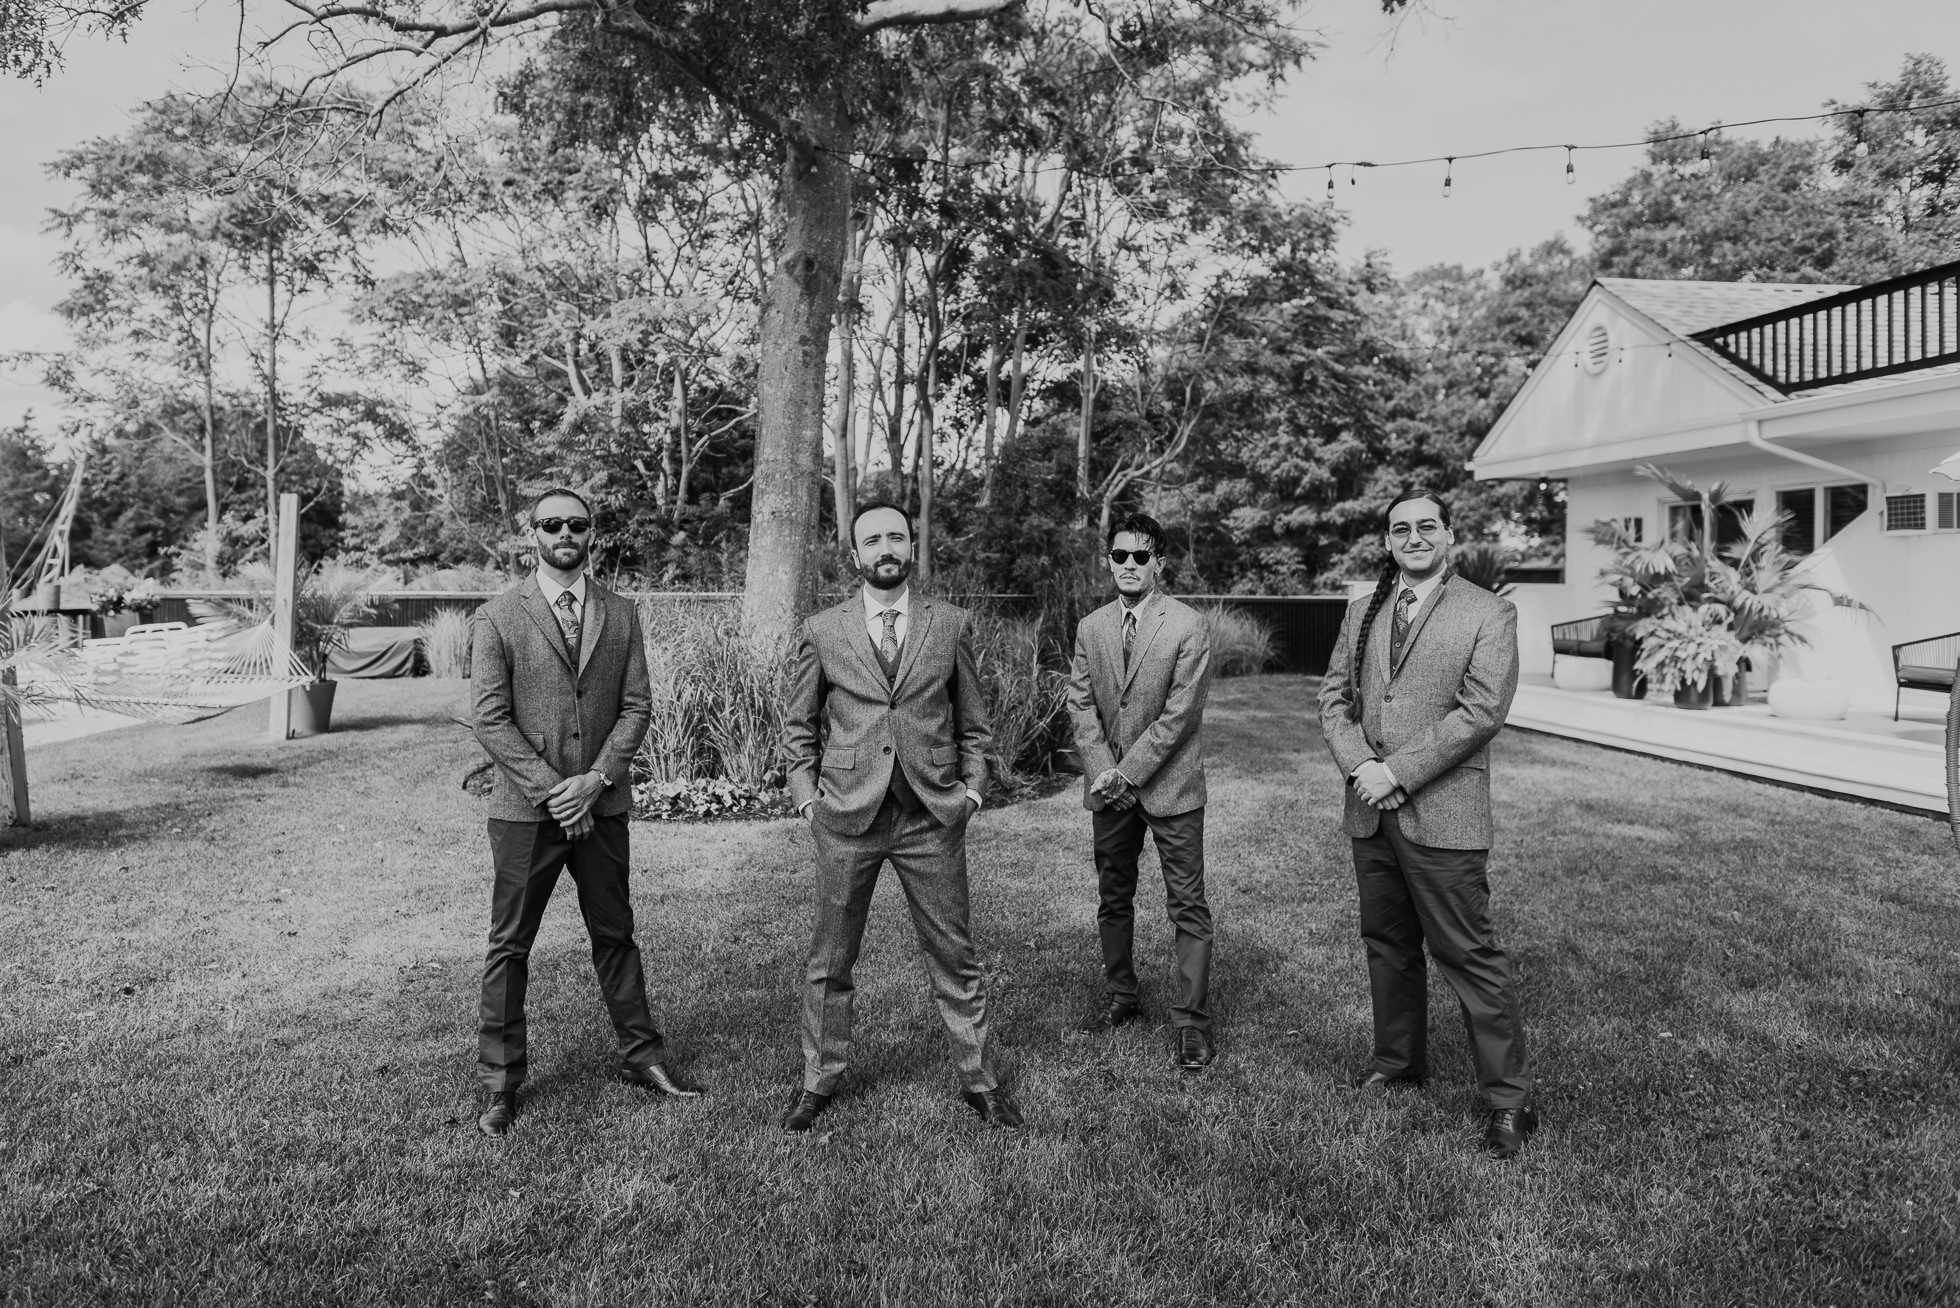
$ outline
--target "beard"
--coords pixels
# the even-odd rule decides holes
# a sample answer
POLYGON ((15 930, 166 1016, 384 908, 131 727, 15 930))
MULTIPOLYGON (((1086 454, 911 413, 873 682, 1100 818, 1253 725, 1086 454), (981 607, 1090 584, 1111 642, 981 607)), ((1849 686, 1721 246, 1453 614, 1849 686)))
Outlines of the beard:
POLYGON ((587 542, 577 539, 554 541, 540 547, 540 557, 552 566, 562 571, 569 571, 582 565, 589 555, 587 542))
POLYGON ((892 590, 908 579, 913 566, 913 559, 886 555, 869 564, 860 561, 858 565, 859 574, 864 581, 879 589, 892 590))

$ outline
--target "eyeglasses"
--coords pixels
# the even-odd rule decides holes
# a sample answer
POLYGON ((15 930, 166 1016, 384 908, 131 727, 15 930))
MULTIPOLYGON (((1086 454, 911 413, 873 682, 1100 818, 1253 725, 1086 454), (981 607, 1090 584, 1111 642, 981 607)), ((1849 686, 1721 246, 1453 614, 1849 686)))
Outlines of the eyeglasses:
POLYGON ((1107 556, 1114 562, 1120 565, 1127 563, 1133 558, 1138 566, 1147 566, 1153 557, 1153 551, 1148 549, 1136 550, 1110 549, 1107 556))
MULTIPOLYGON (((1440 535, 1447 529, 1445 524, 1432 520, 1427 520, 1415 525, 1414 532, 1425 537, 1435 537, 1440 535)), ((1389 529, 1389 535, 1399 540, 1405 540, 1412 534, 1409 524, 1399 523, 1389 529)))
POLYGON ((552 517, 534 520, 534 527, 547 535, 557 535, 562 528, 567 528, 575 535, 584 535, 591 529, 591 518, 577 517, 568 518, 552 517))

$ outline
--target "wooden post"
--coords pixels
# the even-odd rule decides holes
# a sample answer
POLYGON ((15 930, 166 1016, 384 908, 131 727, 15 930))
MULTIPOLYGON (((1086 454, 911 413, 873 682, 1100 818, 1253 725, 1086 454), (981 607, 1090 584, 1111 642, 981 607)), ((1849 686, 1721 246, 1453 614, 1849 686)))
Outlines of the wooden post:
MULTIPOLYGON (((290 655, 293 648, 294 619, 297 585, 297 541, 300 518, 297 492, 280 494, 275 528, 274 571, 275 585, 273 615, 274 630, 279 650, 290 655)), ((270 700, 269 739, 275 743, 287 741, 290 728, 290 690, 282 690, 270 700)))
MULTIPOLYGON (((0 736, 5 737, 0 742, 0 825, 28 825, 31 819, 25 758, 19 704, 9 695, 0 706, 0 736)), ((16 685, 16 672, 10 668, 0 673, 0 685, 16 685)), ((11 612, 3 619, 12 622, 11 612)))

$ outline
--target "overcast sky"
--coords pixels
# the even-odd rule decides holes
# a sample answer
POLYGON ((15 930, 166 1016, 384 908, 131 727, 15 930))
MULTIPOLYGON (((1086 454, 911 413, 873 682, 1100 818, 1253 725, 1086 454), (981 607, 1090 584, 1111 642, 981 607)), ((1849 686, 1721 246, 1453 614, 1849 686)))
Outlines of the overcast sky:
MULTIPOLYGON (((1650 122, 1672 116, 1690 126, 1817 111, 1826 99, 1855 100, 1867 82, 1893 77, 1909 51, 1960 61, 1960 1, 1927 0, 1433 0, 1426 12, 1396 24, 1380 16, 1378 0, 1318 0, 1304 14, 1327 43, 1260 129, 1266 154, 1290 165, 1457 154, 1517 145, 1637 140, 1650 122)), ((55 243, 40 232, 48 208, 70 198, 42 172, 49 157, 80 140, 122 130, 129 108, 174 88, 210 87, 230 56, 238 11, 223 0, 156 0, 126 45, 79 39, 70 49, 68 67, 45 86, 0 82, 0 352, 60 343, 51 309, 64 287, 51 266, 55 243)), ((1640 161, 1639 149, 1577 155, 1577 185, 1565 185, 1563 152, 1459 163, 1450 198, 1442 198, 1442 166, 1362 172, 1356 186, 1340 171, 1337 202, 1351 215, 1346 250, 1384 250, 1399 271, 1445 261, 1477 266, 1565 230, 1588 196, 1611 186, 1640 161)), ((48 413, 49 398, 17 376, 0 375, 0 423, 10 423, 29 407, 48 413)), ((1291 174, 1288 193, 1313 200, 1325 196, 1326 173, 1291 174)), ((1815 134, 1816 125, 1747 129, 1746 135, 1815 134)))

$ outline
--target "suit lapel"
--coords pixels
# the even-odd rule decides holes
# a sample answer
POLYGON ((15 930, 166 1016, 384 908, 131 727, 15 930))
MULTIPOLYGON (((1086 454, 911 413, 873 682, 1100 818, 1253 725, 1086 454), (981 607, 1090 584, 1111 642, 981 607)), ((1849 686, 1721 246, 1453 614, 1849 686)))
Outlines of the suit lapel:
POLYGON ((906 637, 901 647, 899 665, 892 684, 894 692, 903 683, 919 657, 919 651, 930 628, 935 607, 930 600, 915 593, 908 618, 906 637))
POLYGON ((605 627, 605 592, 588 577, 586 601, 581 632, 578 665, 578 671, 581 676, 590 661, 605 627))
POLYGON ((1400 658, 1395 660, 1392 672, 1397 672, 1406 661, 1418 638, 1432 616, 1447 600, 1452 575, 1445 575, 1429 599, 1418 612, 1402 647, 1400 658))
POLYGON ((1097 624, 1091 631, 1092 656, 1101 663, 1105 682, 1111 688, 1120 690, 1124 680, 1124 670, 1121 650, 1122 608, 1119 600, 1091 615, 1091 621, 1097 624))
POLYGON ((861 588, 855 598, 837 610, 839 621, 847 627, 844 635, 848 644, 855 649, 867 675, 877 684, 885 684, 885 679, 870 638, 868 623, 870 609, 861 588))
POLYGON ((572 667, 572 659, 565 640, 563 631, 545 601, 541 590, 535 578, 522 591, 522 605, 546 638, 546 642, 558 655, 569 671, 572 667))
MULTIPOLYGON (((1161 594, 1154 594, 1140 606, 1137 624, 1138 632, 1127 667, 1121 679, 1121 686, 1126 689, 1138 670, 1151 643, 1163 624, 1167 606, 1161 594)), ((1119 667, 1121 663, 1121 614, 1118 618, 1117 656, 1119 667)))

